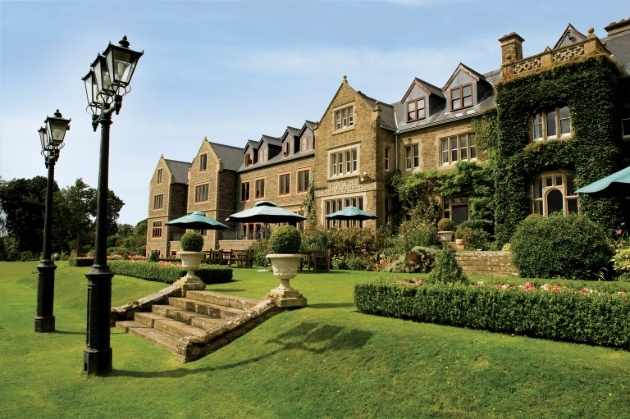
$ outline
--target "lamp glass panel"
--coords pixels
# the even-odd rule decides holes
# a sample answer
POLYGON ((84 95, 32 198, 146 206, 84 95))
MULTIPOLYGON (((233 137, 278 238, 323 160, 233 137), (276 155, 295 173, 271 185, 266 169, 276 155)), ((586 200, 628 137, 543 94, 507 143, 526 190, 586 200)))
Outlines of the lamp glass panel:
POLYGON ((104 57, 100 57, 96 61, 94 65, 94 70, 99 93, 102 94, 109 95, 111 92, 111 78, 104 57))
POLYGON ((43 151, 47 149, 48 147, 48 138, 46 130, 42 127, 38 130, 38 131, 42 148, 43 151))
POLYGON ((68 124, 68 120, 53 119, 49 119, 49 135, 50 141, 54 146, 58 146, 63 142, 67 128, 68 124))

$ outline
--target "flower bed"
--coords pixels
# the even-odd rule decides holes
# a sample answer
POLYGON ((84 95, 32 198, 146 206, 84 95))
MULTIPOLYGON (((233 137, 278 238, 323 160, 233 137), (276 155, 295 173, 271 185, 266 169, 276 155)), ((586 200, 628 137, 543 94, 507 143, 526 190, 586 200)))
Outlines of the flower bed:
POLYGON ((382 282, 355 285, 354 294, 355 304, 362 313, 464 327, 564 341, 569 341, 630 349, 630 300, 625 290, 604 292, 588 288, 574 289, 560 285, 543 284, 538 286, 530 282, 520 285, 478 283, 474 285, 452 284, 427 284, 421 278, 395 282, 382 282))

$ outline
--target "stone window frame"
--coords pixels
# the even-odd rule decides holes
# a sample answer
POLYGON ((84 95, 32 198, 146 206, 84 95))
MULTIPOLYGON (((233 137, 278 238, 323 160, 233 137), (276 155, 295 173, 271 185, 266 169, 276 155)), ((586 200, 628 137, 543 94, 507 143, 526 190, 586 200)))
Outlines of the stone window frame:
POLYGON ((531 207, 531 213, 546 216, 550 215, 550 205, 549 201, 550 195, 556 191, 560 192, 562 196, 562 214, 579 213, 579 201, 578 196, 575 192, 576 188, 575 186, 573 173, 566 171, 549 171, 542 173, 531 181, 530 191, 531 207))
POLYGON ((449 93, 451 110, 458 110, 468 108, 474 106, 474 89, 472 83, 467 83, 450 89, 450 95, 449 93), (470 95, 464 95, 464 91, 466 88, 470 88, 470 95), (468 105, 466 102, 467 97, 470 99, 470 103, 468 105), (453 97, 456 92, 457 97, 453 97))
POLYGON ((263 177, 255 179, 255 188, 254 199, 263 199, 265 196, 265 178, 263 177))
POLYGON ((250 181, 242 181, 241 184, 241 202, 245 202, 250 200, 250 181))
POLYGON ((199 171, 202 172, 207 170, 207 165, 208 157, 207 153, 205 153, 200 155, 200 160, 199 171))
POLYGON ((329 180, 356 176, 359 174, 360 162, 360 143, 354 143, 353 144, 333 149, 328 151, 328 169, 327 171, 329 180))
POLYGON ((281 196, 289 195, 291 192, 291 173, 289 172, 278 173, 278 195, 281 196))
POLYGON ((163 169, 161 168, 159 168, 157 172, 157 179, 156 183, 159 184, 161 184, 163 180, 163 169))
POLYGON ((355 117, 356 115, 354 102, 350 104, 347 104, 334 108, 332 112, 332 125, 334 134, 344 132, 355 129, 355 117))
POLYGON ((384 170, 388 172, 391 168, 390 159, 391 161, 391 147, 385 147, 384 152, 384 170))
POLYGON ((310 168, 306 168, 304 169, 299 169, 296 171, 297 185, 297 192, 298 194, 307 192, 310 185, 310 172, 311 172, 310 168), (302 185, 300 174, 303 174, 301 173, 306 173, 305 180, 304 184, 302 185), (303 190, 302 188, 303 185, 303 190))
POLYGON ((207 202, 209 199, 209 183, 204 183, 195 186, 195 196, 194 201, 195 203, 202 202, 207 202))
POLYGON ((529 119, 530 131, 530 140, 534 142, 571 137, 573 130, 571 112, 568 106, 558 106, 550 110, 532 115, 529 119), (549 121, 552 114, 553 116, 553 123, 555 127, 555 133, 550 135, 549 132, 550 127, 549 121), (568 131, 563 130, 563 122, 568 120, 568 131), (567 117, 561 117, 561 111, 566 109, 568 113, 567 117))
POLYGON ((452 165, 460 161, 476 161, 477 159, 475 139, 475 133, 467 132, 467 133, 448 135, 439 139, 440 143, 439 144, 440 161, 442 166, 452 165), (466 145, 462 147, 462 139, 466 139, 466 145), (463 152, 465 150, 466 157, 463 157, 463 152), (454 147, 453 140, 457 141, 456 142, 454 147))
POLYGON ((158 238, 162 237, 162 228, 163 224, 162 221, 153 221, 152 224, 152 238, 158 238))
POLYGON ((405 171, 412 171, 420 168, 420 154, 419 143, 413 143, 405 146, 405 171))
POLYGON ((154 210, 158 210, 163 208, 163 194, 155 194, 153 198, 153 208, 154 210))
POLYGON ((407 123, 412 122, 424 119, 426 118, 427 109, 426 108, 426 97, 421 97, 423 98, 419 98, 411 100, 406 103, 407 117, 407 123), (422 103, 422 107, 420 107, 420 103, 422 103))

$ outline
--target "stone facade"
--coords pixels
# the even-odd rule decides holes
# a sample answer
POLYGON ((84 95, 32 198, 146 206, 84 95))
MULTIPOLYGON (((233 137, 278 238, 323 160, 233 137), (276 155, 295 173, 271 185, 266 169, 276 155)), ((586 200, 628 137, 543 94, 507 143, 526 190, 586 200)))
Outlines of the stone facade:
MULTIPOLYGON (((628 74, 630 59, 630 26, 626 20, 608 26, 610 36, 600 41, 590 29, 587 37, 569 25, 554 48, 531 57, 523 57, 522 38, 514 32, 501 38, 496 70, 482 75, 463 64, 458 65, 441 88, 415 77, 400 101, 392 104, 380 102, 351 87, 345 76, 318 123, 306 121, 301 128, 288 127, 280 137, 263 135, 259 141, 248 140, 243 149, 204 141, 191 164, 186 181, 166 179, 164 185, 156 181, 157 171, 162 169, 165 176, 169 170, 168 161, 161 158, 150 185, 149 221, 146 252, 157 248, 163 255, 173 251, 177 243, 168 244, 180 231, 166 229, 162 237, 152 237, 152 223, 172 219, 197 209, 222 222, 232 213, 249 208, 261 201, 269 201, 295 212, 300 212, 310 182, 314 181, 317 221, 322 226, 331 226, 325 215, 349 205, 354 205, 377 215, 377 220, 364 222, 363 227, 377 228, 391 221, 392 203, 386 191, 387 179, 396 169, 407 175, 427 170, 450 171, 458 161, 479 161, 476 154, 473 120, 496 108, 496 85, 509 78, 523 76, 561 62, 592 54, 607 54, 617 60, 621 71, 628 74), (155 209, 154 196, 163 194, 164 206, 155 209)), ((253 239, 258 226, 230 224, 233 230, 228 232, 207 232, 205 250, 217 247, 220 235, 223 240, 253 239)), ((470 217, 465 190, 460 196, 443 197, 443 214, 458 223, 470 217)), ((621 116, 630 131, 629 112, 621 116)), ((630 133, 623 131, 624 139, 630 139, 630 133)))

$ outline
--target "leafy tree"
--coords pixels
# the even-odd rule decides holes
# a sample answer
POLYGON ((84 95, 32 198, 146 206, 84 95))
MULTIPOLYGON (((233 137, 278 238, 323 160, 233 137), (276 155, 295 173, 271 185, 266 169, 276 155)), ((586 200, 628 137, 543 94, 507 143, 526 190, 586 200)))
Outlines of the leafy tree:
POLYGON ((76 180, 74 185, 62 190, 62 204, 64 225, 63 230, 69 243, 73 242, 71 249, 75 250, 78 256, 83 252, 82 245, 88 243, 88 239, 92 238, 94 228, 93 218, 96 214, 96 193, 95 189, 91 188, 80 178, 76 180))
MULTIPOLYGON (((7 233, 15 239, 17 248, 21 252, 31 252, 36 254, 41 251, 45 209, 47 178, 42 176, 38 176, 31 179, 13 179, 0 188, 0 209, 5 215, 5 226, 7 233)), ((55 182, 52 190, 57 191, 58 187, 55 182)))

